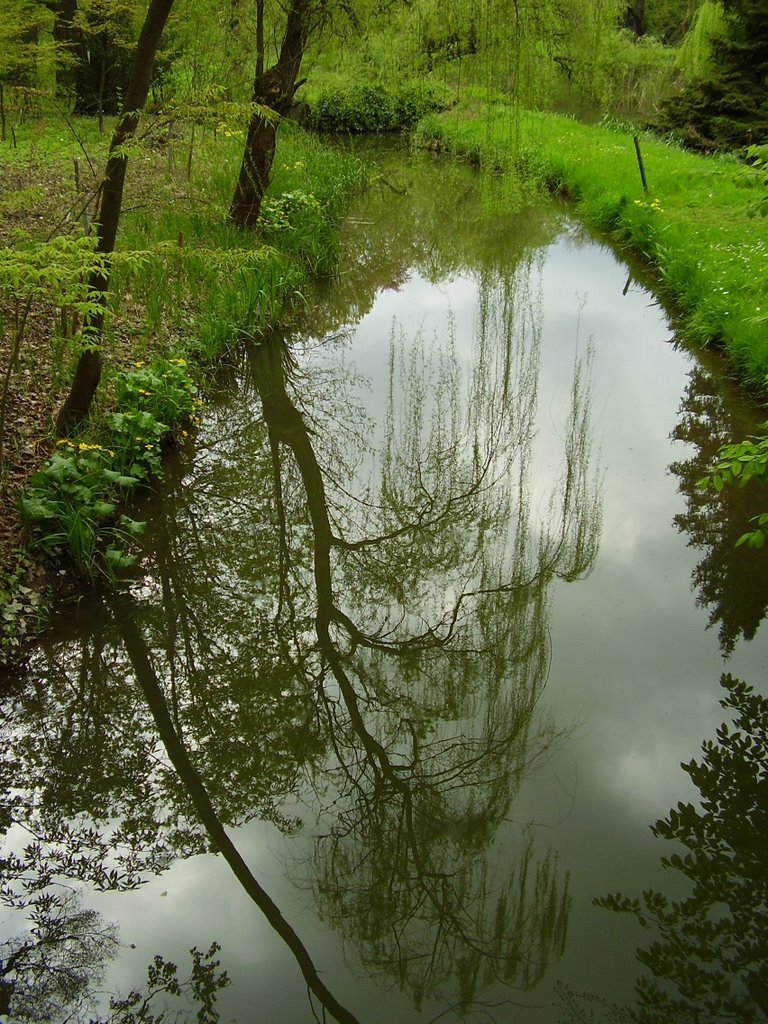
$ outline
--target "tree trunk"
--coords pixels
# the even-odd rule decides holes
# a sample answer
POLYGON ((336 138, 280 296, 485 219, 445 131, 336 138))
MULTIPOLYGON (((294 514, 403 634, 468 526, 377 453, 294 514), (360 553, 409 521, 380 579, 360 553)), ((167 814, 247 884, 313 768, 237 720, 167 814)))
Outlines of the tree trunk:
MULTIPOLYGON (((46 5, 54 17, 52 33, 57 50, 63 57, 65 53, 72 54, 75 33, 73 23, 76 11, 76 0, 46 0, 46 5)), ((57 63, 55 70, 56 91, 58 95, 67 92, 73 83, 73 69, 57 63)))
POLYGON ((100 379, 103 359, 99 348, 102 332, 109 280, 109 255, 113 252, 121 211, 127 160, 122 148, 135 133, 138 124, 140 111, 145 103, 151 84, 155 55, 174 0, 151 0, 136 47, 131 75, 126 94, 124 109, 113 133, 103 181, 97 225, 97 252, 108 258, 89 276, 89 287, 99 295, 100 309, 83 327, 96 337, 80 355, 70 391, 57 417, 56 426, 60 435, 72 432, 87 416, 100 379))
POLYGON ((259 107, 269 109, 275 116, 266 116, 256 108, 251 115, 239 176, 229 212, 230 217, 239 228, 256 227, 261 205, 267 186, 274 156, 278 121, 291 106, 297 86, 297 79, 309 33, 312 4, 307 0, 292 0, 278 60, 268 71, 263 72, 263 45, 258 50, 252 97, 252 102, 259 107))

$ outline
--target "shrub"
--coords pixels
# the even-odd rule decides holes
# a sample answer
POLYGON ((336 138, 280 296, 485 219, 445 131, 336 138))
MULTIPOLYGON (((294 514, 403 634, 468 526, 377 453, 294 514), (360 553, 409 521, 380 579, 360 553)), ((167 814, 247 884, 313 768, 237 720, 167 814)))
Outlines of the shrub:
POLYGON ((424 116, 433 111, 446 109, 449 104, 446 90, 432 83, 408 83, 391 89, 380 84, 371 84, 329 88, 308 105, 308 123, 312 130, 345 133, 369 133, 399 130, 412 127, 424 116))

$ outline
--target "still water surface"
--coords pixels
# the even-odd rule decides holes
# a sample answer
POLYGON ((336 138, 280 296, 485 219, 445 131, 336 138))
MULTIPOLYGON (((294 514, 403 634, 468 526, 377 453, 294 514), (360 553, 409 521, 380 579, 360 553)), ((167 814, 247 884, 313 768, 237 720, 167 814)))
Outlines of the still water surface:
MULTIPOLYGON (((77 607, 65 609, 6 702, 4 725, 17 803, 12 816, 66 851, 68 837, 51 835, 56 821, 97 823, 73 856, 89 858, 79 874, 97 880, 104 865, 145 884, 129 892, 86 890, 85 903, 119 925, 122 946, 100 989, 135 986, 155 952, 184 964, 188 948, 217 942, 232 983, 219 997, 223 1020, 293 1024, 314 1019, 297 962, 220 855, 220 827, 301 938, 327 988, 361 1022, 453 1020, 559 1022, 556 984, 631 1003, 641 929, 591 902, 607 892, 678 891, 648 825, 696 792, 681 769, 721 722, 719 675, 726 669, 762 689, 768 650, 761 623, 768 597, 764 559, 732 547, 754 510, 745 491, 716 500, 694 486, 721 441, 755 428, 754 414, 716 370, 677 345, 669 318, 632 270, 558 208, 510 216, 468 168, 400 155, 384 158, 383 177, 345 223, 342 274, 324 287, 293 335, 246 348, 223 378, 195 441, 149 506, 150 527, 142 578, 119 595, 85 594, 77 607)), ((6 936, 20 933, 22 915, 4 915, 6 936)))

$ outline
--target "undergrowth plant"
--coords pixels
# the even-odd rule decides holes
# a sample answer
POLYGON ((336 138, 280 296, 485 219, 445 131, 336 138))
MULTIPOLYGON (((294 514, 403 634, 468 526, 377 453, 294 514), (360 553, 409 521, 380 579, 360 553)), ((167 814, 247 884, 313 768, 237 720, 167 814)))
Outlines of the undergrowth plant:
MULTIPOLYGON (((6 353, 0 384, 0 474, 4 466, 4 445, 9 394, 13 375, 18 365, 22 348, 28 341, 28 328, 34 318, 42 318, 50 324, 51 366, 62 371, 65 355, 77 352, 80 346, 89 343, 81 327, 98 309, 103 294, 87 286, 88 276, 102 259, 94 252, 94 239, 59 236, 48 242, 0 248, 0 340, 6 353)), ((55 386, 55 380, 48 383, 55 386)))
POLYGON ((184 358, 157 356, 148 363, 140 361, 131 370, 113 375, 113 389, 118 408, 107 410, 93 429, 101 441, 62 439, 46 465, 31 477, 29 485, 20 500, 20 509, 33 534, 33 545, 50 554, 66 552, 84 577, 92 577, 100 570, 111 576, 133 565, 137 557, 125 548, 143 532, 145 525, 121 511, 139 486, 149 485, 162 477, 162 448, 189 433, 183 428, 196 422, 200 399, 184 358))
MULTIPOLYGON (((71 558, 81 576, 116 572, 132 563, 131 548, 142 527, 125 511, 139 489, 161 478, 163 452, 192 431, 202 402, 188 364, 215 364, 240 341, 285 320, 307 293, 308 278, 334 272, 336 243, 334 223, 349 192, 363 184, 367 174, 361 162, 329 149, 295 125, 286 124, 281 133, 263 218, 256 231, 238 232, 228 220, 227 211, 243 141, 222 119, 198 118, 192 127, 177 110, 173 122, 148 123, 144 143, 137 138, 129 185, 139 200, 125 210, 116 251, 111 255, 111 281, 103 346, 105 398, 83 434, 62 441, 46 464, 33 477, 18 504, 36 550, 71 558), (130 368, 117 373, 113 367, 130 361, 130 368)), ((46 243, 28 242, 20 251, 0 250, 0 297, 17 302, 19 323, 8 321, 9 303, 0 301, 0 315, 6 334, 12 329, 16 350, 24 341, 25 302, 51 325, 52 348, 41 368, 44 381, 51 359, 63 372, 88 342, 81 329, 104 297, 88 291, 88 283, 95 259, 92 240, 73 236, 46 243)), ((3 435, 5 387, 15 366, 14 346, 0 382, 0 443, 3 435)), ((91 141, 82 138, 79 153, 86 153, 91 141)), ((67 230, 81 230, 76 217, 67 230)))

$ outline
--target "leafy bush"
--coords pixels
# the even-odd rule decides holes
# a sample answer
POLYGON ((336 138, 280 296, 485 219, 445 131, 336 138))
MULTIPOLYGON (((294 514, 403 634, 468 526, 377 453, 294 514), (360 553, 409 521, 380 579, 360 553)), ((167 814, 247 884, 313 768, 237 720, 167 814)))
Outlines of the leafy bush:
POLYGON ((119 407, 149 413, 158 421, 176 424, 193 415, 197 401, 197 389, 188 372, 186 359, 157 357, 148 365, 143 361, 136 362, 133 370, 115 376, 115 397, 119 407))
POLYGON ((115 526, 118 495, 133 489, 139 481, 137 477, 123 474, 111 467, 110 461, 114 454, 98 445, 82 442, 76 443, 64 440, 46 466, 31 477, 29 487, 20 500, 20 509, 23 517, 39 534, 37 544, 49 552, 59 549, 66 549, 79 570, 89 576, 93 575, 98 540, 105 535, 111 542, 105 553, 106 567, 114 570, 131 565, 133 560, 116 546, 121 540, 141 532, 145 526, 122 514, 115 526))
POLYGON ((379 84, 370 84, 329 88, 309 105, 308 122, 310 127, 317 131, 359 133, 394 131, 412 127, 426 114, 447 108, 449 104, 446 90, 434 84, 408 83, 393 89, 379 84))

